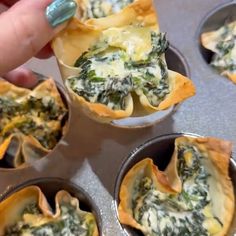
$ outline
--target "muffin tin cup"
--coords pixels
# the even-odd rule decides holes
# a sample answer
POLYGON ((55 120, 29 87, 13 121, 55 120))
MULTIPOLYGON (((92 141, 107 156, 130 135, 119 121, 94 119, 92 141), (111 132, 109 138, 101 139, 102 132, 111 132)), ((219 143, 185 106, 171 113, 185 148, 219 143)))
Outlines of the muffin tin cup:
MULTIPOLYGON (((130 154, 123 162, 118 175, 116 182, 114 195, 116 208, 117 218, 119 219, 118 211, 120 187, 123 180, 128 171, 137 163, 144 159, 148 157, 152 159, 155 165, 157 165, 159 170, 164 171, 166 168, 170 160, 174 150, 174 143, 175 139, 182 136, 191 137, 202 137, 196 134, 186 133, 175 133, 173 134, 169 134, 156 137, 142 144, 133 151, 130 154)), ((236 163, 232 157, 230 161, 229 172, 232 180, 235 193, 236 193, 236 163)), ((143 236, 142 232, 130 227, 131 226, 123 225, 122 226, 126 234, 131 236, 143 236)), ((236 229, 236 213, 234 216, 231 227, 227 236, 234 236, 236 229)))
POLYGON ((61 178, 36 178, 38 179, 33 179, 25 182, 16 186, 15 186, 7 191, 0 197, 0 201, 2 201, 7 198, 11 196, 13 194, 29 186, 30 186, 34 185, 39 187, 49 203, 53 210, 55 210, 55 194, 61 190, 64 190, 68 192, 71 196, 77 198, 79 201, 79 206, 81 210, 93 213, 97 222, 98 230, 101 228, 101 218, 99 214, 99 210, 98 208, 94 203, 90 196, 81 188, 75 184, 69 181, 65 180, 61 178))
MULTIPOLYGON (((205 62, 208 64, 211 62, 212 57, 214 53, 211 51, 202 46, 200 36, 201 38, 202 33, 218 30, 221 26, 225 25, 225 23, 229 23, 236 20, 236 13, 235 15, 236 9, 236 1, 231 1, 233 2, 228 2, 220 5, 215 8, 208 13, 204 18, 201 23, 198 31, 199 43, 199 48, 202 56, 205 62)), ((213 72, 220 75, 216 70, 209 65, 213 72)), ((224 77, 226 76, 221 76, 224 77)))
MULTIPOLYGON (((49 153, 42 157, 38 160, 36 160, 36 162, 42 159, 47 158, 48 158, 49 155, 57 149, 60 144, 61 141, 62 143, 67 134, 71 118, 71 103, 68 94, 65 89, 61 84, 56 81, 55 82, 56 86, 59 93, 65 106, 68 110, 68 114, 64 117, 63 121, 64 125, 63 127, 62 134, 61 138, 60 138, 55 146, 49 153)), ((0 166, 0 171, 13 171, 21 169, 29 168, 31 165, 32 164, 25 163, 20 166, 16 168, 14 168, 4 167, 0 166)), ((40 83, 48 79, 48 77, 42 74, 36 73, 38 72, 33 72, 33 73, 36 77, 38 80, 37 84, 32 88, 31 89, 31 90, 38 86, 40 83)))
MULTIPOLYGON (((78 104, 75 94, 70 94, 72 100, 75 106, 78 106, 83 113, 91 119, 101 123, 108 123, 116 127, 121 128, 142 128, 151 126, 162 121, 169 116, 176 110, 178 105, 172 106, 165 110, 155 112, 148 114, 143 108, 139 101, 139 97, 134 93, 131 94, 134 100, 134 109, 133 114, 129 117, 115 120, 111 120, 110 118, 105 119, 100 117, 92 112, 86 107, 82 105, 78 104), (144 115, 139 115, 142 114, 144 115)), ((189 67, 183 55, 173 46, 169 46, 169 47, 165 54, 168 69, 175 71, 181 74, 190 78, 190 72, 189 67)), ((65 65, 58 63, 60 68, 61 74, 64 79, 73 76, 77 75, 78 71, 76 70, 73 72, 71 69, 71 74, 69 75, 65 65)), ((70 93, 68 87, 67 89, 68 93, 70 93)))

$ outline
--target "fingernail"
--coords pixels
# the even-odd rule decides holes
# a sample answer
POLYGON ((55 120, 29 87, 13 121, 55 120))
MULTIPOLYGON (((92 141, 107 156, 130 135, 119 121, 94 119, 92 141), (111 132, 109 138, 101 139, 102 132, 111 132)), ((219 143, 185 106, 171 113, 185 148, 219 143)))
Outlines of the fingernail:
POLYGON ((76 11, 77 5, 75 1, 71 0, 54 0, 46 9, 46 16, 50 25, 53 27, 55 27, 58 25, 63 23, 73 17, 76 11))

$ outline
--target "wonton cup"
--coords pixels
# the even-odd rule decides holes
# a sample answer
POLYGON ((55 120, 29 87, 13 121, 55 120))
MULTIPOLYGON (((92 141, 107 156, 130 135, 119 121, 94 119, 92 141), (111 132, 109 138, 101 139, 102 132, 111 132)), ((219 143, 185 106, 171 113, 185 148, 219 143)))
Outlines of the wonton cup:
POLYGON ((103 30, 115 27, 122 27, 127 26, 133 24, 142 24, 142 26, 151 27, 149 28, 157 31, 159 30, 159 26, 157 22, 157 18, 151 0, 143 1, 143 3, 135 7, 133 5, 129 6, 125 9, 126 14, 123 13, 124 10, 118 14, 112 15, 113 20, 109 20, 109 17, 106 17, 98 19, 89 19, 95 21, 94 24, 88 25, 82 23, 77 17, 73 17, 66 28, 55 37, 52 42, 52 46, 55 54, 58 60, 62 75, 63 79, 65 79, 70 76, 77 75, 79 70, 73 66, 75 62, 83 52, 87 51, 91 45, 97 41, 103 30), (101 20, 103 22, 97 25, 96 22, 101 20))
MULTIPOLYGON (((221 36, 224 31, 224 27, 226 26, 223 26, 218 29, 213 31, 203 33, 201 36, 201 42, 204 47, 212 52, 217 54, 218 52, 217 45, 221 39, 222 36, 221 36)), ((229 71, 224 71, 220 74, 224 76, 225 76, 229 79, 234 83, 236 84, 236 73, 233 73, 229 71)), ((228 24, 231 29, 232 26, 234 35, 236 35, 236 21, 235 21, 228 24)), ((232 55, 234 55, 233 52, 232 55)), ((236 58, 231 58, 234 59, 236 58)))
MULTIPOLYGON (((18 125, 27 121, 31 117, 37 122, 43 121, 38 115, 34 115, 30 113, 30 108, 26 108, 28 112, 25 114, 13 114, 8 115, 8 118, 2 118, 2 122, 3 127, 0 131, 0 161, 9 167, 14 168, 23 167, 28 165, 34 161, 39 159, 48 154, 52 150, 45 147, 34 137, 30 134, 26 135, 18 130, 16 130, 18 125)), ((4 80, 0 80, 0 98, 4 99, 7 101, 13 101, 19 104, 24 104, 31 96, 35 99, 41 99, 47 97, 53 98, 57 107, 61 107, 62 111, 57 117, 55 121, 54 119, 48 121, 47 125, 54 131, 60 131, 63 136, 67 125, 62 126, 62 121, 67 113, 67 109, 64 103, 53 79, 47 79, 39 84, 37 87, 32 90, 24 88, 20 88, 4 80)))
MULTIPOLYGON (((225 141, 214 138, 202 138, 182 137, 175 139, 175 149, 169 164, 164 172, 160 171, 157 166, 155 166, 152 159, 148 158, 144 159, 133 166, 125 176, 121 184, 119 196, 120 200, 118 208, 119 219, 122 224, 128 225, 140 230, 146 235, 149 235, 146 227, 142 225, 134 218, 134 213, 132 209, 134 189, 135 183, 139 183, 144 177, 149 177, 153 182, 154 189, 155 189, 163 193, 170 194, 173 196, 177 196, 182 190, 182 182, 177 170, 178 162, 178 145, 188 145, 197 147, 203 157, 202 163, 210 175, 208 183, 209 183, 209 191, 212 203, 212 211, 215 217, 216 217, 224 224, 218 232, 214 233, 215 227, 214 222, 209 221, 205 218, 204 223, 209 231, 211 236, 226 236, 230 226, 234 213, 235 202, 234 195, 233 186, 229 176, 229 164, 232 146, 230 142, 225 141)), ((186 161, 191 161, 191 156, 186 156, 186 161)))
MULTIPOLYGON (((116 119, 125 118, 131 116, 135 105, 132 96, 133 91, 130 92, 125 99, 125 108, 121 109, 113 109, 101 103, 95 102, 94 103, 87 100, 73 91, 68 84, 68 79, 79 75, 81 70, 78 68, 74 67, 76 60, 93 45, 95 44, 107 29, 117 29, 130 26, 131 25, 141 25, 141 26, 157 33, 159 32, 159 28, 156 15, 154 9, 153 4, 151 0, 145 1, 138 0, 129 5, 118 13, 105 17, 97 19, 90 19, 84 22, 82 22, 75 16, 70 22, 65 30, 58 34, 58 36, 53 40, 52 45, 55 54, 58 60, 60 70, 66 86, 70 94, 76 103, 84 110, 87 115, 96 120, 103 122, 109 122, 116 119)), ((149 114, 157 111, 166 109, 178 103, 195 94, 195 90, 194 86, 190 80, 184 76, 172 71, 169 71, 168 80, 169 80, 170 92, 158 106, 152 106, 142 91, 135 91, 139 97, 139 101, 143 108, 142 114, 149 114)), ((161 59, 165 62, 164 53, 161 59)), ((142 48, 142 42, 138 47, 142 48)))
POLYGON ((92 213, 83 211, 79 207, 79 200, 71 196, 67 191, 61 190, 56 194, 55 199, 55 205, 56 209, 54 214, 46 198, 42 192, 39 187, 33 185, 25 188, 14 193, 9 197, 0 203, 0 222, 1 220, 0 229, 0 235, 4 235, 6 229, 14 225, 19 221, 23 221, 32 227, 36 227, 41 226, 47 223, 51 223, 56 222, 61 219, 61 211, 60 207, 63 203, 67 203, 74 207, 76 211, 76 213, 85 219, 85 221, 93 225, 93 232, 88 236, 98 236, 98 230, 95 218, 92 213), (40 210, 42 214, 24 214, 24 217, 22 217, 22 213, 26 207, 33 204, 36 204, 40 210))

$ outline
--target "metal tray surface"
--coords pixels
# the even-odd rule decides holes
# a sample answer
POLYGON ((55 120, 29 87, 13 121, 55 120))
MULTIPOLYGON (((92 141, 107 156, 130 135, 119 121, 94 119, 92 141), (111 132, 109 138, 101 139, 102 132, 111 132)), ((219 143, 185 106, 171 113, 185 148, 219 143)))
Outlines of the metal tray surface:
MULTIPOLYGON (((197 94, 177 107, 173 113, 160 122, 149 127, 136 129, 121 128, 99 123, 90 119, 82 113, 80 109, 71 104, 71 112, 69 128, 67 133, 57 146, 55 150, 28 168, 11 170, 0 169, 0 191, 2 195, 15 187, 33 179, 54 177, 63 179, 79 187, 92 202, 91 207, 95 206, 94 212, 98 215, 100 235, 113 236, 127 235, 118 221, 116 212, 115 195, 115 183, 123 162, 140 145, 157 136, 175 133, 192 133, 204 136, 213 136, 232 141, 234 145, 233 153, 236 153, 236 92, 235 85, 228 80, 214 72, 206 62, 201 52, 199 42, 199 35, 208 15, 213 13, 214 9, 218 9, 219 5, 236 4, 228 0, 200 0, 196 1, 182 0, 155 0, 155 5, 157 9, 161 31, 166 32, 170 42, 184 57, 187 62, 191 78, 196 86, 197 94)), ((236 180, 235 167, 231 178, 236 180)), ((215 19, 218 21, 222 14, 215 19)), ((234 231, 229 236, 234 235, 234 231)))

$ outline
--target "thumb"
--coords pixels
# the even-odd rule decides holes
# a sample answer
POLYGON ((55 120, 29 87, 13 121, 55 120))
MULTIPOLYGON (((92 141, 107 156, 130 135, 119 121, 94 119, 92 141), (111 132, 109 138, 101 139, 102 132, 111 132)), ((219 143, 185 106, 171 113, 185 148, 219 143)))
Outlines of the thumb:
POLYGON ((40 51, 55 35, 57 33, 64 28, 66 24, 62 24, 74 15, 76 10, 76 3, 72 0, 56 0, 52 2, 52 0, 38 0, 40 1, 19 0, 15 5, 5 12, 0 15, 0 76, 24 63, 29 59, 40 51))

